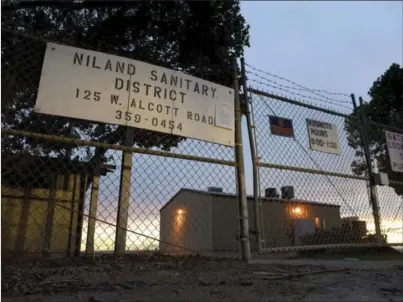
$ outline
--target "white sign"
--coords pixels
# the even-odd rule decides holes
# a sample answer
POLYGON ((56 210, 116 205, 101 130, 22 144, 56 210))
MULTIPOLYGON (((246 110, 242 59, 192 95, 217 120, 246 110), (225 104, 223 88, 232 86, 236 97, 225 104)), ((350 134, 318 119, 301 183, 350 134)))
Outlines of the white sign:
POLYGON ((309 137, 310 149, 328 153, 337 154, 339 155, 341 153, 340 149, 340 145, 337 128, 337 125, 313 120, 307 119, 307 124, 309 137))
POLYGON ((44 60, 35 110, 40 113, 121 125, 145 129, 187 137, 230 146, 234 146, 234 93, 233 89, 190 76, 183 73, 142 62, 112 55, 48 42, 44 60))
POLYGON ((403 134, 387 131, 385 130, 386 139, 387 145, 390 161, 392 171, 397 172, 403 172, 403 134))

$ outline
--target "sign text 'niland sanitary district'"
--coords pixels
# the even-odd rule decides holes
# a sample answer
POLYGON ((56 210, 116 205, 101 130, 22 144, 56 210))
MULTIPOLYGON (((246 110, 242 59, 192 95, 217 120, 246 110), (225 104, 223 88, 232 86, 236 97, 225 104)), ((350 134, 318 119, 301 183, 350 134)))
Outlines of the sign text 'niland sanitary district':
POLYGON ((138 61, 112 55, 52 43, 48 43, 44 60, 36 105, 36 111, 42 113, 140 128, 187 137, 230 146, 234 146, 234 94, 233 89, 190 76, 180 72, 138 61))
POLYGON ((387 145, 390 162, 392 171, 397 172, 403 172, 403 134, 395 133, 396 132, 385 131, 387 145))
POLYGON ((338 135, 337 126, 334 124, 308 119, 307 118, 307 123, 309 138, 310 149, 329 153, 336 154, 340 154, 340 143, 338 135))

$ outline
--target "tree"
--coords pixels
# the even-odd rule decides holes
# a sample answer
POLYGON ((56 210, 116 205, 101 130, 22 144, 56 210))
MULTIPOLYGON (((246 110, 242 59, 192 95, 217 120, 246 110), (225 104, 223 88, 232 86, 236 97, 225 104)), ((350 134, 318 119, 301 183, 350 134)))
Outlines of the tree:
MULTIPOLYGON (((370 153, 373 165, 381 172, 385 172, 389 175, 389 179, 403 181, 403 174, 391 171, 386 141, 384 132, 384 128, 370 122, 374 122, 403 130, 403 68, 397 64, 392 64, 373 84, 368 93, 371 98, 369 102, 365 103, 352 113, 350 119, 346 119, 346 130, 348 134, 348 141, 350 146, 356 149, 356 155, 358 159, 351 164, 353 172, 357 175, 367 175, 367 168, 361 148, 361 144, 359 130, 359 126, 356 119, 358 110, 362 110, 368 122, 368 130, 370 153)), ((403 196, 403 186, 391 184, 397 194, 403 196)))
MULTIPOLYGON (((13 7, 16 1, 5 1, 2 6, 2 127, 64 137, 83 138, 113 144, 123 144, 125 137, 125 127, 83 121, 66 118, 38 115, 33 111, 38 87, 45 48, 46 40, 123 56, 177 70, 227 86, 232 86, 230 54, 234 52, 239 58, 243 53, 243 48, 249 45, 249 28, 240 12, 240 1, 133 1, 120 3, 114 2, 82 1, 78 2, 35 1, 25 2, 13 7)), ((31 154, 71 158, 76 147, 68 144, 53 143, 18 137, 3 136, 2 152, 14 153, 23 150, 31 154)), ((166 150, 178 145, 184 138, 167 134, 156 133, 148 130, 135 129, 133 134, 135 146, 148 148, 155 147, 166 150)))

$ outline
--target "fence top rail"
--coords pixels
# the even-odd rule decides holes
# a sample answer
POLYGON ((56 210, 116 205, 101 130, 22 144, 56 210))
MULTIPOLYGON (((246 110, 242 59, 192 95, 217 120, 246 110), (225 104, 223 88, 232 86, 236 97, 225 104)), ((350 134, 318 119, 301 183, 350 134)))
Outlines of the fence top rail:
POLYGON ((249 87, 248 90, 251 93, 267 97, 275 99, 292 104, 310 109, 311 109, 338 116, 346 118, 350 118, 350 115, 341 113, 339 112, 328 109, 323 108, 313 105, 308 104, 298 101, 289 99, 285 97, 280 96, 266 92, 249 87))
POLYGON ((229 166, 236 167, 236 162, 234 161, 219 159, 204 157, 193 155, 181 154, 164 151, 152 150, 144 148, 132 147, 125 146, 113 144, 109 144, 98 142, 73 138, 69 138, 38 133, 20 130, 6 129, 1 130, 2 135, 12 135, 21 136, 29 138, 38 139, 48 141, 68 143, 72 145, 81 146, 86 146, 107 149, 120 150, 118 151, 128 152, 158 156, 181 159, 200 162, 224 165, 229 166))
POLYGON ((301 167, 284 165, 258 162, 257 165, 261 167, 271 168, 276 169, 286 170, 304 173, 318 174, 343 178, 351 179, 364 180, 368 180, 368 178, 364 176, 352 175, 344 173, 325 171, 327 170, 322 170, 312 169, 301 167))
POLYGON ((401 129, 391 126, 386 125, 372 121, 368 120, 368 122, 369 124, 383 128, 387 130, 394 131, 400 133, 402 133, 403 135, 403 129, 401 129))
POLYGON ((390 180, 389 179, 389 183, 393 185, 402 186, 403 186, 403 182, 402 181, 390 180))

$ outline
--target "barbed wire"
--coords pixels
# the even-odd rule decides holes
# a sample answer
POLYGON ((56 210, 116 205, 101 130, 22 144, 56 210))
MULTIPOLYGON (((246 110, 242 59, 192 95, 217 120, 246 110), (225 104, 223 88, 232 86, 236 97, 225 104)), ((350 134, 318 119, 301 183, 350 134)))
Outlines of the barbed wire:
MULTIPOLYGON (((247 74, 251 74, 263 80, 278 86, 286 89, 290 89, 298 91, 302 91, 309 92, 311 92, 306 89, 293 87, 292 86, 284 85, 278 83, 274 81, 260 75, 252 71, 247 71, 247 74)), ((312 93, 318 96, 323 97, 324 101, 333 102, 336 104, 340 103, 351 104, 351 101, 338 100, 324 96, 321 95, 317 93, 312 93)))
MULTIPOLYGON (((318 89, 314 89, 303 86, 291 80, 273 74, 262 70, 245 63, 245 65, 258 72, 265 74, 292 84, 304 90, 304 91, 308 91, 312 93, 324 93, 330 95, 335 95, 349 97, 351 96, 345 93, 335 92, 331 92, 324 90, 318 89)), ((350 103, 351 102, 343 101, 344 102, 350 103)), ((325 96, 319 95, 323 97, 325 96)))
POLYGON ((349 110, 350 112, 353 108, 340 104, 336 103, 332 103, 329 101, 325 101, 325 100, 309 96, 294 92, 286 89, 269 84, 253 79, 248 80, 257 84, 263 85, 286 92, 290 94, 295 95, 301 97, 305 99, 309 99, 316 100, 322 102, 328 103, 334 106, 338 106, 349 110))

